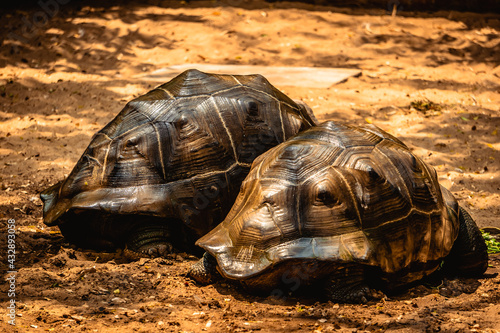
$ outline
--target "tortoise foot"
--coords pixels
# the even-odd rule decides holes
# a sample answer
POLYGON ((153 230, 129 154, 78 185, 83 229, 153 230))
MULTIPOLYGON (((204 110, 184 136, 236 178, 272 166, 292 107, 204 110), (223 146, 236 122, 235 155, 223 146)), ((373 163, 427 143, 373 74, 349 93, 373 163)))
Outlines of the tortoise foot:
POLYGON ((383 297, 383 294, 369 288, 365 281, 364 267, 360 266, 352 265, 353 266, 341 267, 335 272, 328 276, 325 285, 325 290, 328 297, 331 301, 341 303, 366 303, 372 299, 379 299, 383 297))
POLYGON ((148 244, 140 248, 136 249, 136 252, 146 255, 150 257, 165 257, 173 252, 173 247, 171 243, 165 242, 166 243, 152 244, 148 244))
POLYGON ((188 272, 188 276, 190 277, 200 284, 205 285, 211 284, 222 278, 217 270, 217 262, 215 258, 207 253, 205 253, 199 261, 192 265, 188 272))
POLYGON ((373 298, 374 293, 372 291, 367 285, 361 284, 359 285, 342 288, 340 287, 334 287, 326 289, 329 299, 334 302, 342 303, 364 304, 373 298))
POLYGON ((174 248, 170 241, 171 239, 171 234, 169 229, 165 225, 155 224, 145 224, 139 228, 133 229, 130 233, 130 237, 126 244, 128 249, 133 252, 150 257, 164 257, 172 253, 174 248))

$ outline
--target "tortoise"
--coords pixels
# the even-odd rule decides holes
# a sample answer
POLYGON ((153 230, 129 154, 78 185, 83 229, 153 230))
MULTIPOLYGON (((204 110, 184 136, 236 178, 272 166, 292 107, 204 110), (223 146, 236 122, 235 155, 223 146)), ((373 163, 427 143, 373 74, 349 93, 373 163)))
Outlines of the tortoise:
POLYGON ((481 275, 487 267, 488 256, 485 243, 477 226, 466 210, 459 206, 453 195, 438 183, 436 171, 412 153, 404 143, 377 127, 371 125, 358 127, 331 122, 326 122, 301 133, 261 155, 255 160, 232 209, 224 221, 195 243, 206 251, 202 258, 190 268, 188 275, 201 284, 213 283, 222 278, 240 282, 251 291, 268 292, 277 297, 284 297, 286 290, 295 290, 301 285, 321 286, 329 300, 337 302, 360 303, 381 295, 377 290, 399 290, 435 271, 440 265, 445 273, 475 276, 481 275))
POLYGON ((185 71, 170 81, 129 102, 113 120, 94 135, 89 145, 67 178, 42 192, 44 223, 49 226, 58 225, 66 240, 81 247, 103 250, 126 248, 136 252, 159 256, 169 253, 174 248, 179 251, 193 249, 195 241, 223 220, 230 209, 239 191, 240 185, 250 168, 252 161, 263 152, 316 123, 311 110, 305 104, 293 101, 273 86, 262 75, 221 75, 206 73, 194 69, 185 71))

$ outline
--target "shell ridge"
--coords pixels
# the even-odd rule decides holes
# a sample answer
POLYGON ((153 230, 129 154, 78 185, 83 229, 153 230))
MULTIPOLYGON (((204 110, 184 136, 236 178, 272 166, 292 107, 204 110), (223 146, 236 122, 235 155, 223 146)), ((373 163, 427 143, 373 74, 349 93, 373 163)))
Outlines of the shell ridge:
POLYGON ((149 115, 144 112, 141 111, 142 108, 135 108, 135 111, 139 113, 147 119, 147 122, 151 122, 152 124, 153 120, 154 119, 151 119, 149 115))
POLYGON ((280 118, 281 128, 283 136, 283 142, 286 141, 286 135, 284 125, 283 115, 283 111, 281 106, 281 102, 278 102, 278 109, 280 118))
MULTIPOLYGON (((439 206, 445 206, 442 192, 440 186, 432 186, 433 184, 434 183, 426 184, 428 187, 431 187, 432 191, 430 191, 434 198, 433 198, 435 202, 437 202, 439 206)), ((420 164, 428 175, 428 178, 436 179, 436 173, 435 169, 425 163, 420 163, 420 164)))
POLYGON ((265 203, 270 213, 271 217, 272 220, 275 226, 280 233, 280 239, 282 239, 284 238, 284 234, 283 230, 282 230, 277 222, 275 217, 273 208, 272 207, 269 203, 265 203))
POLYGON ((107 164, 108 157, 110 150, 111 145, 113 142, 113 140, 111 140, 108 144, 104 158, 102 171, 101 178, 101 183, 104 183, 104 179, 106 174, 107 164))
MULTIPOLYGON (((170 184, 174 185, 178 183, 186 182, 191 181, 196 179, 205 178, 216 175, 225 174, 229 172, 240 164, 236 163, 233 163, 232 165, 227 168, 223 170, 212 171, 201 174, 198 174, 188 178, 180 179, 172 181, 167 184, 171 185, 170 184)), ((164 184, 157 184, 160 185, 166 185, 164 184)))
POLYGON ((217 114, 222 123, 223 126, 229 138, 233 152, 235 161, 238 163, 238 157, 237 150, 231 133, 228 128, 225 120, 224 119, 217 103, 213 96, 210 96, 217 114))
POLYGON ((235 75, 231 75, 231 76, 238 85, 242 85, 242 83, 237 79, 235 75))
POLYGON ((369 132, 378 136, 384 140, 381 141, 388 140, 389 140, 401 146, 406 149, 408 149, 408 147, 400 140, 391 134, 387 132, 386 132, 379 127, 373 124, 372 124, 362 126, 361 127, 364 131, 369 132))
POLYGON ((412 214, 417 213, 430 216, 434 213, 439 213, 441 216, 441 209, 434 209, 430 211, 424 211, 417 209, 419 208, 412 207, 408 212, 408 213, 401 217, 393 220, 386 221, 383 223, 378 224, 377 226, 366 228, 363 230, 374 230, 387 225, 394 223, 399 222, 405 219, 408 219, 412 214))
POLYGON ((337 166, 333 166, 329 167, 337 174, 344 183, 344 184, 348 191, 351 202, 354 207, 356 212, 356 216, 358 219, 358 224, 361 228, 362 224, 362 220, 358 205, 358 200, 356 200, 356 197, 353 191, 344 175, 339 171, 337 166))
MULTIPOLYGON (((396 175, 398 179, 404 190, 405 195, 411 206, 413 206, 413 199, 411 195, 410 191, 405 180, 401 176, 400 172, 394 172, 390 174, 396 175)), ((375 149, 386 161, 388 163, 396 170, 398 170, 397 166, 394 163, 391 159, 380 147, 376 146, 375 149)), ((398 186, 397 187, 401 194, 401 188, 402 187, 398 186)), ((388 170, 383 170, 386 171, 388 170)))
POLYGON ((161 90, 165 92, 171 99, 175 99, 176 97, 168 90, 163 87, 163 85, 161 85, 155 88, 157 90, 161 90))
POLYGON ((263 94, 270 98, 279 103, 281 103, 295 110, 299 110, 301 109, 296 106, 294 106, 289 103, 282 101, 281 101, 274 96, 264 91, 259 90, 253 87, 246 85, 242 85, 245 87, 256 92, 262 93, 263 94))
MULTIPOLYGON (((131 132, 136 131, 141 128, 150 125, 151 122, 152 124, 152 121, 148 121, 133 128, 129 129, 124 132, 117 135, 112 138, 111 141, 115 141, 125 136, 131 132)), ((141 113, 140 113, 141 115, 143 114, 141 113)))
POLYGON ((114 139, 112 139, 105 133, 101 131, 99 131, 99 133, 98 131, 93 139, 99 135, 103 135, 107 140, 111 141, 114 139))
MULTIPOLYGON (((317 175, 322 173, 328 170, 333 167, 329 161, 325 161, 326 166, 325 166, 318 170, 312 173, 307 174, 307 177, 306 177, 298 183, 298 185, 302 185, 309 181, 311 179, 316 177, 317 175)), ((336 159, 336 157, 333 158, 336 159)), ((318 164, 319 166, 319 163, 318 164)))
MULTIPOLYGON (((217 95, 232 91, 236 89, 241 89, 240 88, 239 84, 238 86, 228 87, 230 88, 224 88, 213 92, 209 94, 205 93, 201 94, 197 94, 189 96, 180 96, 174 97, 172 98, 176 101, 188 101, 194 99, 200 99, 205 98, 207 99, 212 98, 217 95)), ((157 121, 158 118, 164 115, 165 111, 157 115, 152 121, 157 121)), ((173 108, 174 106, 170 107, 173 108)))
MULTIPOLYGON (((250 193, 246 197, 239 206, 240 207, 245 207, 248 203, 253 194, 257 189, 257 184, 254 184, 250 193)), ((239 216, 239 214, 234 216, 230 216, 233 211, 233 209, 232 208, 230 212, 224 220, 220 225, 221 226, 229 224, 230 222, 239 216), (232 218, 230 221, 229 218, 232 217, 232 218)), ((236 202, 235 205, 236 207, 236 202)))
POLYGON ((82 157, 83 159, 83 157, 89 159, 87 160, 92 161, 96 163, 97 163, 101 168, 102 166, 98 159, 95 158, 85 153, 84 154, 82 157))
POLYGON ((240 165, 237 163, 233 163, 233 164, 224 170, 212 171, 201 174, 195 175, 189 178, 177 180, 169 183, 173 183, 185 181, 192 180, 200 178, 205 178, 214 175, 224 174, 230 171, 234 168, 240 165))
MULTIPOLYGON (((302 220, 300 212, 300 192, 296 195, 294 196, 295 202, 295 218, 297 222, 297 230, 299 235, 302 236, 303 234, 303 230, 302 220)), ((293 187, 297 187, 296 185, 293 187)))
POLYGON ((271 177, 261 177, 263 178, 258 178, 262 181, 271 181, 278 182, 284 184, 293 185, 297 184, 294 182, 290 182, 292 181, 277 178, 271 177))
POLYGON ((155 131, 156 135, 157 143, 158 145, 159 157, 162 169, 163 178, 165 181, 166 177, 166 172, 164 162, 163 152, 161 140, 159 131, 155 123, 151 123, 155 131))

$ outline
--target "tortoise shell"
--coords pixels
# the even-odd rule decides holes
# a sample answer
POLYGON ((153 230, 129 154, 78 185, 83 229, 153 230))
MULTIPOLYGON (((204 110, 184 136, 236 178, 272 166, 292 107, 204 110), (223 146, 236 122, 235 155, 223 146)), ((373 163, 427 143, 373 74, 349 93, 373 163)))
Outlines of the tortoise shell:
POLYGON ((48 225, 75 223, 64 217, 68 212, 77 213, 88 211, 107 216, 117 215, 146 215, 180 220, 199 237, 207 232, 223 219, 230 209, 253 160, 263 152, 314 124, 314 117, 308 108, 293 101, 274 87, 262 75, 220 75, 203 73, 197 70, 188 70, 168 82, 129 102, 121 112, 107 125, 94 135, 91 142, 70 174, 66 179, 43 192, 41 196, 44 202, 44 222, 48 225))
POLYGON ((418 279, 437 268, 441 259, 449 253, 459 232, 458 205, 451 193, 439 186, 435 170, 418 158, 398 139, 374 126, 357 127, 328 122, 310 129, 269 150, 255 160, 232 209, 224 221, 196 243, 217 259, 222 276, 231 279, 246 279, 268 271, 272 267, 287 261, 307 260, 330 261, 364 264, 381 270, 383 274, 396 275, 406 282, 418 279))

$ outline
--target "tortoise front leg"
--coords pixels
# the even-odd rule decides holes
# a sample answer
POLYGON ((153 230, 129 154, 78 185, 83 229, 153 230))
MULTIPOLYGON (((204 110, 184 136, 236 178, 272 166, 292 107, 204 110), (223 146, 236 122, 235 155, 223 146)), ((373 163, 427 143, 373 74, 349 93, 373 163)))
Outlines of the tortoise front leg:
POLYGON ((126 242, 126 248, 131 251, 134 252, 151 257, 164 257, 173 252, 173 247, 170 241, 172 238, 171 232, 166 224, 152 223, 144 223, 144 224, 133 229, 130 233, 127 241, 126 242))
POLYGON ((341 266, 332 273, 327 276, 325 283, 325 289, 328 299, 334 302, 341 303, 367 303, 370 299, 379 297, 376 292, 371 290, 366 283, 365 278, 365 270, 362 265, 348 264, 344 266, 341 266))
POLYGON ((193 264, 188 272, 188 276, 203 285, 211 284, 222 278, 220 274, 217 270, 217 260, 211 255, 205 252, 201 259, 197 263, 193 264))

